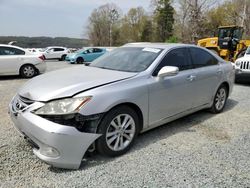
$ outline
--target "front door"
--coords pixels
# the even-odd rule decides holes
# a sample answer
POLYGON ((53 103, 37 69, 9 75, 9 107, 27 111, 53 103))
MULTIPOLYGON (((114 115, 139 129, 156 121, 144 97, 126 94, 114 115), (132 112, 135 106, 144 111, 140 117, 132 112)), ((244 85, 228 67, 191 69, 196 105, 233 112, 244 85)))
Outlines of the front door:
POLYGON ((192 108, 193 100, 193 96, 196 91, 193 86, 193 80, 194 82, 193 76, 194 72, 192 69, 192 64, 191 64, 188 52, 186 48, 177 48, 167 53, 167 54, 162 61, 158 66, 150 79, 148 84, 149 94, 149 125, 153 125, 163 121, 168 118, 178 114, 186 111, 192 108), (162 78, 156 77, 160 69, 165 66, 174 66, 178 67, 180 72, 175 76, 168 77, 162 78))

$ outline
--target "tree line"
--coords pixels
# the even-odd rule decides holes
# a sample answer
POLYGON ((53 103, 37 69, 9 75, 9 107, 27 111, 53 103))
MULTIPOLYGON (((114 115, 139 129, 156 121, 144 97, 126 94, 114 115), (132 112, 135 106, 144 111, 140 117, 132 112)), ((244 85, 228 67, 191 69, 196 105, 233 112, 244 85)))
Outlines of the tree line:
POLYGON ((125 15, 115 3, 109 3, 94 9, 88 20, 89 24, 87 31, 88 36, 91 44, 95 46, 118 46, 130 42, 173 42, 196 43, 198 39, 206 37, 211 37, 215 35, 219 26, 234 25, 243 26, 245 33, 244 37, 250 37, 250 0, 226 0, 222 1, 210 0, 152 0, 149 10, 146 10, 142 7, 131 8, 125 15))
POLYGON ((16 41, 16 43, 15 45, 25 48, 44 48, 50 46, 62 46, 70 48, 81 48, 84 46, 88 46, 89 41, 85 39, 81 39, 62 37, 58 37, 54 38, 48 37, 20 37, 10 36, 2 37, 0 35, 0 44, 7 44, 12 41, 16 41))

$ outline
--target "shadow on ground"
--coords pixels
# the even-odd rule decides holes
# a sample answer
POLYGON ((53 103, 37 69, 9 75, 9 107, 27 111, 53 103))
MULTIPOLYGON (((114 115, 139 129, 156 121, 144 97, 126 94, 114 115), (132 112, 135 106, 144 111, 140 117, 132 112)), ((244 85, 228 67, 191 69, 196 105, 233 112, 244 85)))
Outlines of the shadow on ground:
POLYGON ((0 76, 0 83, 1 81, 14 80, 28 80, 24 78, 23 78, 20 76, 0 76))

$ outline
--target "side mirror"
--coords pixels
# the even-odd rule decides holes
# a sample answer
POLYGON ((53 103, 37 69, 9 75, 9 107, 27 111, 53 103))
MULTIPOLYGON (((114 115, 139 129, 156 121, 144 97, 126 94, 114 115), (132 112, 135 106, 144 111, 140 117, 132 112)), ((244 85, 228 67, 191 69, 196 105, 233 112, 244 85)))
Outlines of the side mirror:
POLYGON ((161 78, 173 76, 177 75, 179 73, 179 69, 178 67, 170 66, 166 66, 164 67, 159 71, 158 76, 159 77, 161 78))

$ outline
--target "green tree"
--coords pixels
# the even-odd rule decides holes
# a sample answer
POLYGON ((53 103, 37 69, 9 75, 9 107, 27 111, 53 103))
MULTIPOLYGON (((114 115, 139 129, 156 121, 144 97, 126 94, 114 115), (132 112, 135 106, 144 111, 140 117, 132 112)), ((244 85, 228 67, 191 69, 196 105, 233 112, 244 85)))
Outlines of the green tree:
POLYGON ((147 16, 147 18, 144 23, 142 27, 141 40, 143 42, 151 42, 153 40, 153 36, 154 32, 153 31, 153 26, 152 21, 149 16, 148 18, 147 16))
POLYGON ((143 31, 145 28, 145 24, 147 20, 147 17, 146 12, 142 7, 139 7, 135 8, 131 8, 122 20, 121 33, 124 42, 140 42, 142 39, 143 31))
POLYGON ((171 4, 170 0, 156 0, 154 1, 155 7, 154 13, 155 27, 156 27, 155 32, 155 40, 160 42, 164 42, 170 37, 173 35, 174 14, 174 9, 171 4))

